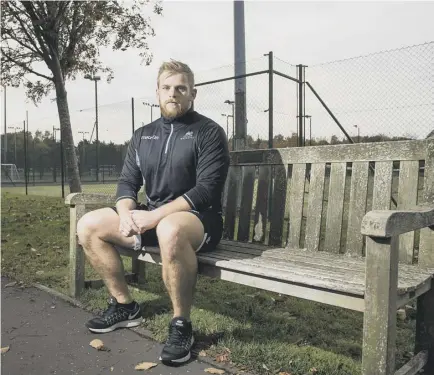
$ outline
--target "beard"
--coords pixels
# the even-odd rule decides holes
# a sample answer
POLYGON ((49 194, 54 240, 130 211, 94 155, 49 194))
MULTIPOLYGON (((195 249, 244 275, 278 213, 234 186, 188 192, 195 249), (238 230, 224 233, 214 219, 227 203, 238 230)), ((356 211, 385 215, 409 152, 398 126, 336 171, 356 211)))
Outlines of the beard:
POLYGON ((179 102, 178 101, 176 105, 171 104, 167 104, 171 102, 169 101, 164 102, 166 103, 162 103, 160 100, 160 109, 163 117, 168 118, 177 118, 182 116, 183 115, 188 111, 190 107, 189 105, 184 107, 183 108, 179 102))

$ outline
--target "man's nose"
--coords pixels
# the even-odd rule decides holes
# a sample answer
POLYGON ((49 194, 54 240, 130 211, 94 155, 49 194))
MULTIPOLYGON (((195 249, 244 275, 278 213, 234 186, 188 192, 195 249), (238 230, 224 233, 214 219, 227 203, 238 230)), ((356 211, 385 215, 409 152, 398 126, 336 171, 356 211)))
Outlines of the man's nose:
POLYGON ((176 95, 176 89, 173 87, 171 87, 169 91, 169 96, 171 97, 175 97, 176 95))

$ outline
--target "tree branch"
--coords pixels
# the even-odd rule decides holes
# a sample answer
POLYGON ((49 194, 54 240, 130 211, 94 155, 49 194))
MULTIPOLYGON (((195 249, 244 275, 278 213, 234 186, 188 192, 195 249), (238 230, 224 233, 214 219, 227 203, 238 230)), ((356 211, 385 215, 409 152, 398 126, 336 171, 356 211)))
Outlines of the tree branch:
POLYGON ((1 52, 3 52, 3 56, 9 61, 20 67, 26 71, 35 75, 41 77, 50 81, 54 81, 53 78, 54 77, 49 77, 43 74, 37 72, 27 66, 26 65, 26 64, 18 62, 18 61, 13 58, 4 51, 1 52))
MULTIPOLYGON (((43 53, 37 46, 35 42, 34 43, 34 38, 30 36, 30 35, 27 31, 27 29, 23 21, 18 15, 18 13, 9 8, 11 12, 13 17, 20 23, 21 29, 23 31, 27 38, 30 44, 34 45, 33 46, 40 55, 44 58, 43 53)), ((10 7, 9 3, 10 4, 14 5, 16 8, 16 5, 11 2, 6 2, 6 6, 9 7, 10 7)), ((18 7, 18 11, 22 11, 19 9, 18 7)))
MULTIPOLYGON (((17 37, 15 33, 13 35, 9 33, 2 34, 5 41, 4 34, 8 35, 9 39, 12 39, 23 47, 29 50, 33 53, 42 57, 40 52, 34 49, 30 46, 26 44, 17 37)), ((13 31, 12 29, 11 31, 13 31)))
MULTIPOLYGON (((47 49, 44 43, 44 40, 42 40, 41 35, 43 35, 43 31, 39 25, 41 21, 37 16, 33 8, 33 6, 32 2, 28 1, 23 1, 22 3, 24 7, 29 15, 32 22, 35 34, 43 53, 42 55, 48 67, 51 67, 53 62, 47 49)), ((45 42, 47 42, 46 39, 45 42)))

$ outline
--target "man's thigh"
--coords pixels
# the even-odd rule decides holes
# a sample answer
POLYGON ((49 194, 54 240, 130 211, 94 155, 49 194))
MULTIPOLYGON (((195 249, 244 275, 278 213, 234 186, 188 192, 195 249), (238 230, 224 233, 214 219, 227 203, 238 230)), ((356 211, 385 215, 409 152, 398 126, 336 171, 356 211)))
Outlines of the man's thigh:
POLYGON ((126 247, 131 247, 133 239, 122 235, 119 230, 120 219, 116 212, 110 208, 103 208, 91 211, 85 214, 80 220, 77 228, 79 233, 83 231, 90 230, 98 234, 99 238, 111 244, 126 247))

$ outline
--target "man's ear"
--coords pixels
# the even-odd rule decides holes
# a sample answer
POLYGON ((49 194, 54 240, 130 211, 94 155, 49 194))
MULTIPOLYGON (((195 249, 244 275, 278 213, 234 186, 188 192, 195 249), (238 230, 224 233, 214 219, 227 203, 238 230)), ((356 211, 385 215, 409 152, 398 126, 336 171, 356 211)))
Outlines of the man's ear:
POLYGON ((196 97, 197 93, 197 89, 195 87, 192 91, 192 95, 193 101, 196 97))

